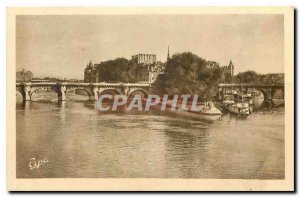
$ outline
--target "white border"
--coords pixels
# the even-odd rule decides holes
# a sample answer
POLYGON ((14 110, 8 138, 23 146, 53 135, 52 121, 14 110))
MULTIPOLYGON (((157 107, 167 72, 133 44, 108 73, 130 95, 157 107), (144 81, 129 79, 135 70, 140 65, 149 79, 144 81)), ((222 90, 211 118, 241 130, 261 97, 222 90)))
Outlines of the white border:
MULTIPOLYGON (((1 46, 0 44, 1 59, 0 57, 1 64, 0 77, 0 86, 2 95, 0 97, 0 105, 1 109, 0 118, 1 122, 0 126, 1 130, 0 135, 1 142, 0 151, 1 160, 0 165, 0 177, 2 177, 0 180, 0 196, 8 196, 9 194, 6 190, 6 179, 4 178, 6 175, 6 162, 4 162, 6 159, 6 113, 4 109, 6 106, 6 45, 3 43, 6 43, 6 7, 9 6, 78 6, 145 6, 191 6, 258 6, 294 6, 299 9, 300 1, 298 0, 269 0, 265 1, 259 0, 240 1, 240 0, 227 1, 221 0, 200 1, 194 0, 163 0, 165 1, 157 0, 146 1, 140 0, 87 0, 83 1, 79 0, 33 0, 2 0, 0 3, 1 16, 0 19, 1 34, 0 39, 1 46)), ((299 84, 298 84, 297 90, 299 93, 299 84)), ((297 27, 299 23, 299 19, 297 20, 297 27)), ((39 194, 35 196, 41 196, 44 194, 39 194)), ((299 69, 298 68, 297 77, 299 73, 299 69)), ((298 30, 297 36, 299 36, 299 32, 298 30)), ((298 116, 297 123, 300 118, 298 116)), ((298 55, 299 51, 295 54, 298 55)), ((298 135, 298 141, 299 139, 299 133, 298 135)), ((107 195, 106 193, 101 195, 107 195)))

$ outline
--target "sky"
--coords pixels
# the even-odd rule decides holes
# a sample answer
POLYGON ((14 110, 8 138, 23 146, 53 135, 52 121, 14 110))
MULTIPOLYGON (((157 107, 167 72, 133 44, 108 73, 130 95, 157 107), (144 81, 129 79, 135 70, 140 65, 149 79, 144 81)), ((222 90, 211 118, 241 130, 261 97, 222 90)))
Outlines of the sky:
POLYGON ((130 59, 132 55, 143 53, 157 54, 157 59, 165 63, 167 56, 167 49, 170 45, 170 54, 185 52, 189 51, 207 60, 216 61, 223 65, 228 65, 231 59, 235 67, 235 73, 249 70, 253 70, 259 73, 276 73, 284 71, 284 24, 283 15, 202 15, 197 15, 97 15, 54 15, 17 16, 16 23, 16 64, 17 70, 23 69, 32 71, 35 77, 53 77, 83 79, 84 69, 90 60, 95 63, 119 57, 130 59))

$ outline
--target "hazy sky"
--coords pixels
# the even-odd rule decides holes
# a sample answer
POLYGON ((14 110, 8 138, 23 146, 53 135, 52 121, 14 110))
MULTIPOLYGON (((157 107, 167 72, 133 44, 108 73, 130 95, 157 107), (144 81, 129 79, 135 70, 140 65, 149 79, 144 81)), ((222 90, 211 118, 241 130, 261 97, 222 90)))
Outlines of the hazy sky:
POLYGON ((217 61, 222 65, 228 65, 230 58, 235 66, 235 72, 254 70, 259 73, 278 72, 283 72, 284 65, 283 48, 283 15, 136 15, 112 16, 17 16, 16 32, 17 38, 17 70, 24 69, 32 71, 35 77, 51 76, 83 79, 84 68, 90 59, 95 63, 119 57, 131 58, 133 54, 144 53, 157 54, 157 60, 166 61, 167 49, 169 44, 171 54, 189 51, 207 60, 217 61))

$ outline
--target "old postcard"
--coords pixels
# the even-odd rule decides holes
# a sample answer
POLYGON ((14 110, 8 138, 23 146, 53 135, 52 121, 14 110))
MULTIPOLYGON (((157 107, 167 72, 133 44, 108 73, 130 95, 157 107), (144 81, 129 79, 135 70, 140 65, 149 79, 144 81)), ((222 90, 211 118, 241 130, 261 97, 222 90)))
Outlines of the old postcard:
POLYGON ((7 188, 11 191, 63 191, 67 190, 88 191, 288 191, 294 190, 294 9, 290 7, 246 7, 222 8, 181 7, 63 8, 19 8, 7 8, 7 188))

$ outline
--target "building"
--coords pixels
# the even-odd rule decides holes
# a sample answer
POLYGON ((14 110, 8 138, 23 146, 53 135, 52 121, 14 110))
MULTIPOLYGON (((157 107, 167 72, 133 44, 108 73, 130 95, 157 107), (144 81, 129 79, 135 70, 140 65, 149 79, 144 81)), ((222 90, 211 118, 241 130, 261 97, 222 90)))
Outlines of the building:
POLYGON ((161 62, 156 62, 156 63, 152 65, 148 68, 149 72, 149 83, 151 84, 155 82, 159 75, 163 74, 165 71, 165 64, 164 64, 161 62))
MULTIPOLYGON (((139 82, 140 83, 148 83, 152 84, 156 80, 158 76, 164 72, 165 66, 166 65, 161 62, 156 60, 156 55, 154 54, 139 54, 135 55, 132 55, 132 60, 134 61, 141 66, 142 78, 139 82)), ((84 82, 87 83, 94 83, 101 82, 101 74, 97 68, 99 64, 93 64, 91 60, 86 66, 84 73, 84 82)), ((168 53, 168 58, 169 56, 169 51, 168 53)))
MULTIPOLYGON (((235 75, 234 74, 234 66, 231 60, 230 61, 228 65, 229 66, 225 66, 226 70, 226 73, 227 71, 230 75, 231 76, 235 75)), ((207 61, 207 66, 211 68, 218 67, 220 67, 220 64, 218 62, 214 61, 207 61)))
POLYGON ((134 60, 139 64, 152 64, 156 62, 156 55, 152 54, 136 54, 138 55, 133 55, 132 58, 132 60, 134 60))
MULTIPOLYGON (((140 64, 143 68, 142 72, 143 71, 144 72, 142 81, 139 82, 143 83, 149 83, 151 84, 155 82, 158 76, 164 72, 165 66, 162 62, 158 61, 156 61, 156 55, 152 54, 138 54, 132 56, 132 60, 136 61, 136 63, 140 64)), ((169 57, 169 52, 168 55, 169 57)))
POLYGON ((97 73, 94 64, 93 66, 91 59, 90 61, 86 66, 84 73, 84 81, 85 83, 98 82, 98 71, 97 73))

